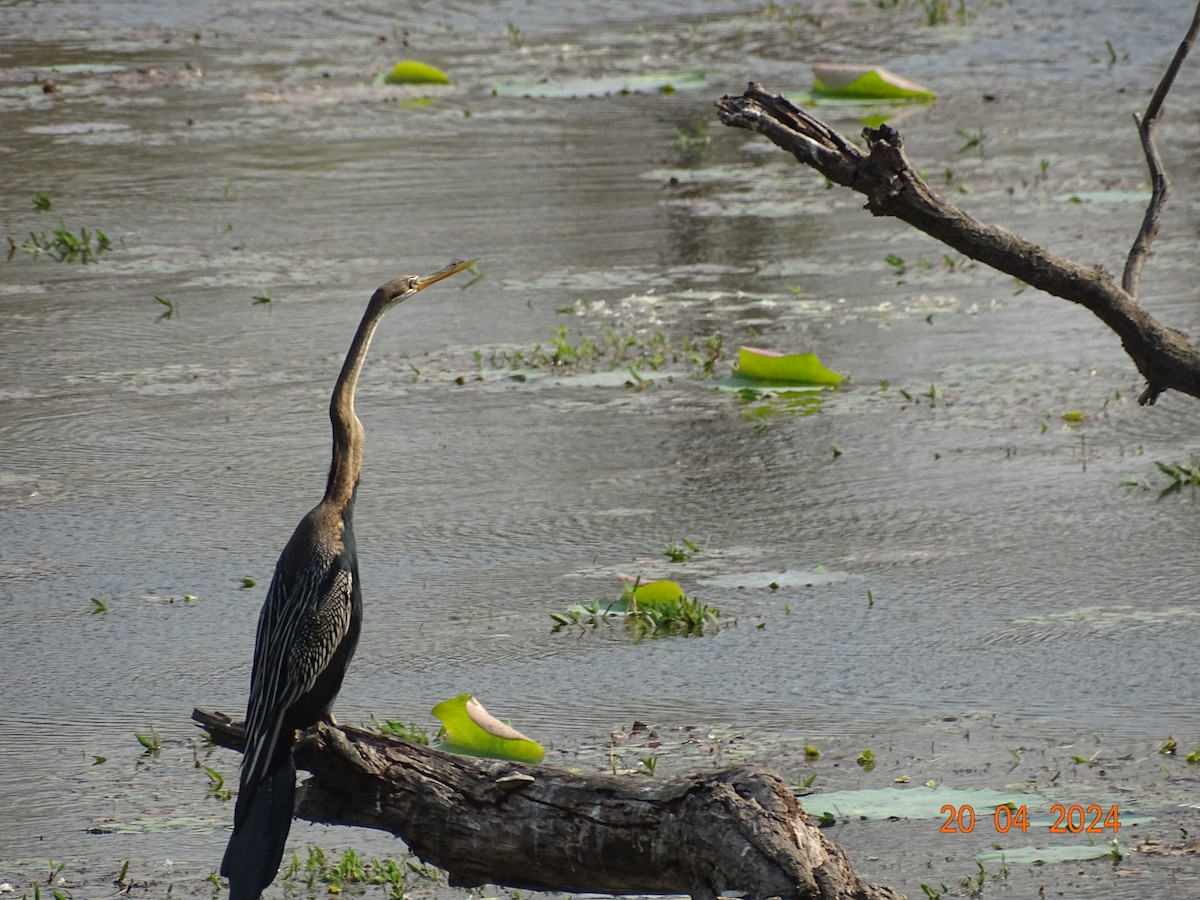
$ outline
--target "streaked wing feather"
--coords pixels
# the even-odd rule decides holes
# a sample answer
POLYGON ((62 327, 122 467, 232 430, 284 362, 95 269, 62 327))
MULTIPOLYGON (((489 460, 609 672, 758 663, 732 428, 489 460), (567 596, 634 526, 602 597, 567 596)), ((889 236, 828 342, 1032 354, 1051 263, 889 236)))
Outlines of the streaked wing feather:
POLYGON ((241 778, 242 785, 255 784, 263 778, 279 741, 285 737, 280 734, 287 710, 312 688, 317 676, 325 669, 349 627, 351 605, 352 573, 333 562, 306 565, 290 580, 280 561, 276 568, 258 624, 250 697, 247 715, 247 742, 241 778))

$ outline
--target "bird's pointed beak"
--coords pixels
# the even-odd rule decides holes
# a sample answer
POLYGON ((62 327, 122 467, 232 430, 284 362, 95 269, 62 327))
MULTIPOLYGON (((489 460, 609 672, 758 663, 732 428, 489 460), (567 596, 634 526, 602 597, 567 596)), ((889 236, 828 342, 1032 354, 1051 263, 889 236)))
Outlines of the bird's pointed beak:
POLYGON ((430 275, 416 278, 410 287, 412 292, 419 291, 435 283, 473 266, 479 260, 472 259, 453 262, 442 269, 430 275))
POLYGON ((433 274, 425 276, 404 276, 396 278, 381 286, 372 297, 372 303, 382 303, 386 309, 412 296, 425 288, 474 265, 478 259, 453 262, 433 274))

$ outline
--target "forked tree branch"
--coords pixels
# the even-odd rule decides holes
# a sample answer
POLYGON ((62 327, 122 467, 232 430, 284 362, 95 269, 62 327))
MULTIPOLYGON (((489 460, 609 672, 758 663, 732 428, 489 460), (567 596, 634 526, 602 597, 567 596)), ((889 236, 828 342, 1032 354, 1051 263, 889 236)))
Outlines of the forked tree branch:
POLYGON ((1200 5, 1199 3, 1190 28, 1178 47, 1143 116, 1134 116, 1147 162, 1152 185, 1152 197, 1141 226, 1129 253, 1124 271, 1122 283, 1124 290, 1135 298, 1139 296, 1139 284, 1141 271, 1149 254, 1150 247, 1158 231, 1161 211, 1169 196, 1169 185, 1153 135, 1166 97, 1200 30, 1200 5))
POLYGON ((1136 295, 1138 278, 1158 226, 1158 218, 1168 191, 1152 135, 1165 97, 1200 27, 1200 9, 1139 126, 1155 186, 1144 224, 1130 253, 1122 286, 1100 267, 1089 267, 1050 252, 1008 230, 976 219, 942 198, 913 170, 904 153, 902 136, 888 125, 863 130, 867 151, 861 150, 813 115, 753 82, 741 97, 725 96, 716 105, 723 124, 757 131, 830 180, 867 196, 866 208, 875 215, 897 217, 969 257, 1012 276, 1036 288, 1087 308, 1120 336, 1124 348, 1148 384, 1138 402, 1152 405, 1160 393, 1171 388, 1200 399, 1200 354, 1184 333, 1161 323, 1142 308, 1136 295))

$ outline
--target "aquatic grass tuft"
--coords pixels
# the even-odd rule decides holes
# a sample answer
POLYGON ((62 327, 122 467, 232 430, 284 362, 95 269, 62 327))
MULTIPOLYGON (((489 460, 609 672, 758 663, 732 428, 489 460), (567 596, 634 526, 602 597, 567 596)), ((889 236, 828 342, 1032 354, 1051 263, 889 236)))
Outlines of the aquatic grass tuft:
POLYGON ((956 130, 955 134, 964 141, 962 146, 958 152, 963 153, 976 148, 982 149, 982 145, 988 140, 988 134, 984 128, 981 127, 977 128, 956 130))
POLYGON ((413 858, 395 859, 363 858, 354 848, 348 848, 339 858, 331 859, 320 846, 310 845, 306 861, 302 862, 295 851, 286 870, 281 873, 280 879, 289 893, 293 892, 299 883, 312 890, 324 884, 328 893, 334 895, 342 893, 347 886, 356 885, 381 886, 389 900, 404 900, 409 894, 413 880, 422 879, 431 881, 440 880, 440 872, 433 867, 416 862, 413 858))
POLYGON ((147 755, 157 755, 162 746, 162 740, 160 735, 154 726, 152 726, 148 735, 143 733, 135 732, 135 736, 140 745, 145 749, 147 755))
POLYGON ((673 539, 666 544, 663 551, 663 555, 672 562, 678 563, 690 561, 699 552, 699 547, 694 543, 687 539, 673 539))
MULTIPOLYGON (((81 226, 76 234, 60 217, 59 227, 40 231, 30 231, 27 238, 19 245, 11 235, 5 237, 9 247, 7 257, 10 261, 19 250, 33 257, 44 254, 57 261, 87 263, 97 261, 100 256, 111 247, 111 241, 104 232, 97 228, 91 230, 81 226)), ((53 205, 50 195, 44 192, 34 192, 33 207, 37 213, 48 213, 53 205)))
MULTIPOLYGON (((61 219, 59 227, 47 231, 37 232, 31 231, 20 247, 22 251, 34 257, 44 254, 59 262, 79 262, 84 264, 98 261, 99 257, 111 247, 111 241, 104 232, 99 229, 90 230, 82 226, 76 234, 61 219)), ((9 259, 15 254, 17 247, 13 239, 9 237, 9 259)))
POLYGON ((401 738, 415 744, 430 745, 430 736, 428 728, 419 725, 414 722, 403 723, 397 720, 389 719, 379 719, 375 714, 371 714, 369 726, 380 734, 401 738))
POLYGON ((231 799, 232 793, 225 785, 224 777, 216 770, 211 767, 203 764, 201 767, 205 773, 209 780, 207 790, 207 794, 220 801, 227 801, 231 799))
POLYGON ((1200 463, 1194 460, 1188 464, 1155 462, 1156 468, 1169 479, 1169 485, 1159 493, 1160 498, 1180 491, 1185 487, 1195 488, 1200 485, 1200 463))
MULTIPOLYGON (((688 337, 677 343, 660 330, 649 333, 636 331, 620 332, 606 326, 599 335, 573 334, 566 325, 558 327, 556 335, 528 350, 493 350, 485 356, 492 367, 512 369, 541 369, 565 372, 612 371, 627 369, 631 376, 631 385, 644 387, 652 383, 638 374, 648 370, 657 371, 667 365, 686 365, 697 377, 712 377, 716 363, 723 358, 723 338, 719 335, 688 337)), ((482 365, 485 355, 484 351, 476 351, 476 364, 482 365)), ((574 307, 567 307, 563 312, 574 312, 574 307)))
MULTIPOLYGON (((52 887, 56 881, 61 882, 61 873, 65 867, 65 863, 59 863, 53 860, 48 860, 49 871, 46 883, 50 888, 48 896, 56 900, 72 900, 72 895, 69 891, 52 887)), ((38 880, 31 883, 31 892, 22 893, 21 900, 40 900, 42 896, 42 884, 38 880)), ((13 891, 11 886, 5 885, 5 891, 13 891)))
POLYGON ((153 299, 166 308, 157 318, 156 321, 170 320, 180 317, 180 312, 178 307, 175 302, 168 298, 160 295, 155 295, 153 299))

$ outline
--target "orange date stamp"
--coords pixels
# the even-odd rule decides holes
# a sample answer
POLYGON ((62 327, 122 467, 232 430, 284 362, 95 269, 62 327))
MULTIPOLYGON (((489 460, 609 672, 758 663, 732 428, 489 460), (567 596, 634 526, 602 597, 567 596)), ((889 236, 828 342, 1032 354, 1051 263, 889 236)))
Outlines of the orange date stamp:
MULTIPOLYGON (((1049 825, 1050 834, 1101 834, 1110 830, 1115 835, 1121 827, 1118 805, 1114 805, 1106 809, 1099 805, 1055 804, 1050 809, 1051 817, 1056 820, 1049 825)), ((997 807, 992 816, 992 824, 997 833, 1006 834, 1015 829, 1025 833, 1031 825, 1026 805, 1005 804, 997 807)), ((977 817, 972 805, 957 806, 948 804, 941 808, 940 813, 947 817, 940 828, 940 833, 972 833, 976 827, 977 817)))

